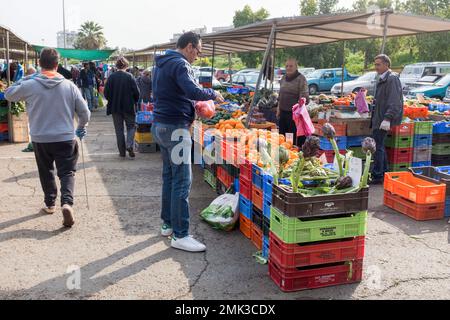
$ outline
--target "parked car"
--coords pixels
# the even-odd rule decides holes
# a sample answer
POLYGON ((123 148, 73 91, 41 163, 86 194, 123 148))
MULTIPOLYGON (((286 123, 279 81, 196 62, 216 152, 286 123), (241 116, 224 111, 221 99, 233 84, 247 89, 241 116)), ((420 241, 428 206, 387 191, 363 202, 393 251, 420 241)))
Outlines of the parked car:
MULTIPOLYGON (((307 79, 309 88, 310 95, 315 95, 320 92, 326 92, 330 91, 333 86, 337 83, 342 81, 342 68, 334 68, 332 69, 319 69, 307 75, 307 79)), ((344 69, 344 81, 348 81, 356 79, 359 76, 350 75, 346 69, 344 69)))
POLYGON ((259 73, 260 71, 259 69, 249 68, 245 69, 243 69, 238 71, 236 74, 242 74, 255 73, 259 73))
POLYGON ((447 89, 445 97, 444 96, 443 102, 448 103, 450 103, 450 85, 447 89))
POLYGON ((306 77, 308 75, 315 71, 315 68, 301 68, 297 70, 306 77))
POLYGON ((430 85, 437 82, 439 80, 446 75, 444 74, 439 74, 437 75, 431 75, 423 77, 418 81, 414 83, 407 85, 406 84, 403 88, 403 92, 405 95, 411 90, 421 87, 421 86, 430 85))
MULTIPOLYGON (((365 74, 354 80, 344 82, 343 89, 343 94, 346 95, 358 92, 362 87, 368 91, 368 95, 374 95, 375 91, 376 82, 377 76, 377 72, 369 72, 365 74)), ((341 83, 337 83, 332 87, 331 92, 334 95, 341 95, 341 83)))
MULTIPOLYGON (((232 85, 238 85, 243 86, 248 88, 252 91, 255 91, 256 86, 259 75, 259 73, 248 73, 246 74, 238 74, 234 76, 233 77, 232 85)), ((275 81, 274 84, 273 89, 274 91, 278 91, 280 90, 280 86, 279 82, 275 81)), ((265 79, 263 78, 260 85, 260 89, 262 89, 263 88, 265 83, 265 79)))
POLYGON ((440 74, 445 74, 450 73, 450 62, 420 62, 422 63, 417 63, 405 66, 403 70, 400 74, 400 80, 403 87, 411 84, 416 82, 425 76, 429 75, 440 74))
POLYGON ((444 99, 447 93, 447 90, 450 84, 450 73, 440 79, 440 80, 433 84, 429 85, 422 86, 418 88, 410 90, 407 94, 407 98, 415 98, 417 94, 422 94, 427 97, 431 98, 435 98, 444 99))
POLYGON ((230 70, 226 70, 222 69, 216 71, 215 76, 218 81, 222 83, 225 82, 229 82, 230 78, 230 74, 233 74, 237 73, 235 72, 237 71, 231 70, 231 73, 230 72, 230 70))

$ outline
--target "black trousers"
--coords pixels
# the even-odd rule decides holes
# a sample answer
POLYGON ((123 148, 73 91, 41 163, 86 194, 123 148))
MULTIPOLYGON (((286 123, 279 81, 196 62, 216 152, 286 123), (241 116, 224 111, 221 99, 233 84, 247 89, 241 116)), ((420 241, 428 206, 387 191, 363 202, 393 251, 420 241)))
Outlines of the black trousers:
POLYGON ((296 134, 297 134, 297 130, 295 122, 293 121, 292 112, 281 111, 280 113, 279 126, 279 133, 284 135, 287 133, 292 133, 294 138, 294 142, 293 144, 301 148, 306 140, 306 137, 304 136, 297 137, 296 134))
POLYGON ((73 206, 73 199, 76 167, 79 154, 78 145, 76 139, 71 141, 53 143, 33 143, 34 152, 38 168, 41 185, 45 196, 45 202, 46 206, 51 207, 55 206, 57 195, 57 187, 55 179, 55 164, 56 166, 56 171, 61 183, 61 206, 68 204, 73 206))
POLYGON ((117 145, 121 156, 126 156, 126 149, 134 149, 134 143, 136 128, 136 118, 134 114, 122 113, 113 113, 112 115, 114 124, 117 141, 117 145), (127 135, 125 140, 125 133, 124 122, 127 129, 127 135))

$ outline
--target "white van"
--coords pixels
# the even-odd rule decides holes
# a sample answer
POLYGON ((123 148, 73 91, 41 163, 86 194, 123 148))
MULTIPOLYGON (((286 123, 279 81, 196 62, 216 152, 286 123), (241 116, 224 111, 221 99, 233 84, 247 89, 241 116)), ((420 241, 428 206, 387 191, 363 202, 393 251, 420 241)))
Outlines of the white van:
POLYGON ((417 63, 405 66, 403 70, 400 75, 400 79, 403 87, 412 83, 416 82, 423 77, 428 75, 439 74, 445 74, 450 73, 450 62, 423 62, 421 63, 417 63))

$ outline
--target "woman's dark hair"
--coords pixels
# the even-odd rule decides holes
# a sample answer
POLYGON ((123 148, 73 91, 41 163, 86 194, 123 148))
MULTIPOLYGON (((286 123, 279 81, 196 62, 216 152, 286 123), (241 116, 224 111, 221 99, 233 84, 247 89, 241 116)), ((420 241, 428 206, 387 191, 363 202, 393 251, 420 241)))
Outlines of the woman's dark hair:
POLYGON ((199 34, 192 32, 188 32, 186 33, 185 33, 178 39, 177 44, 177 48, 180 49, 185 49, 190 43, 195 47, 197 47, 198 46, 201 39, 201 37, 199 34))
POLYGON ((116 67, 119 69, 124 69, 128 68, 129 64, 128 60, 124 57, 119 57, 116 63, 116 67))
POLYGON ((52 48, 43 48, 41 52, 39 62, 40 62, 40 66, 44 69, 49 70, 57 68, 59 63, 59 52, 52 48))

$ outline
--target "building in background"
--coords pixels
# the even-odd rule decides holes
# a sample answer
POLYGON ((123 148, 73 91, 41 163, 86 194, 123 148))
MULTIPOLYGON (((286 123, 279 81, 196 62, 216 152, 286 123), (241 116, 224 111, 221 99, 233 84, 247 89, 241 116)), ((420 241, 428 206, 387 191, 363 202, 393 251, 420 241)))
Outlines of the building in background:
POLYGON ((174 34, 170 42, 174 42, 178 41, 178 40, 181 36, 182 35, 186 32, 187 32, 191 31, 201 35, 203 35, 207 33, 207 27, 205 26, 201 28, 199 28, 188 30, 183 30, 183 32, 182 33, 178 33, 174 34))
POLYGON ((224 27, 213 27, 212 30, 213 33, 217 32, 221 32, 233 29, 235 27, 231 26, 226 26, 224 27))
MULTIPOLYGON (((74 44, 77 38, 78 34, 78 32, 74 31, 66 31, 66 48, 68 49, 72 49, 74 48, 74 44)), ((57 47, 60 48, 64 48, 64 33, 65 32, 61 31, 57 33, 57 47)))

